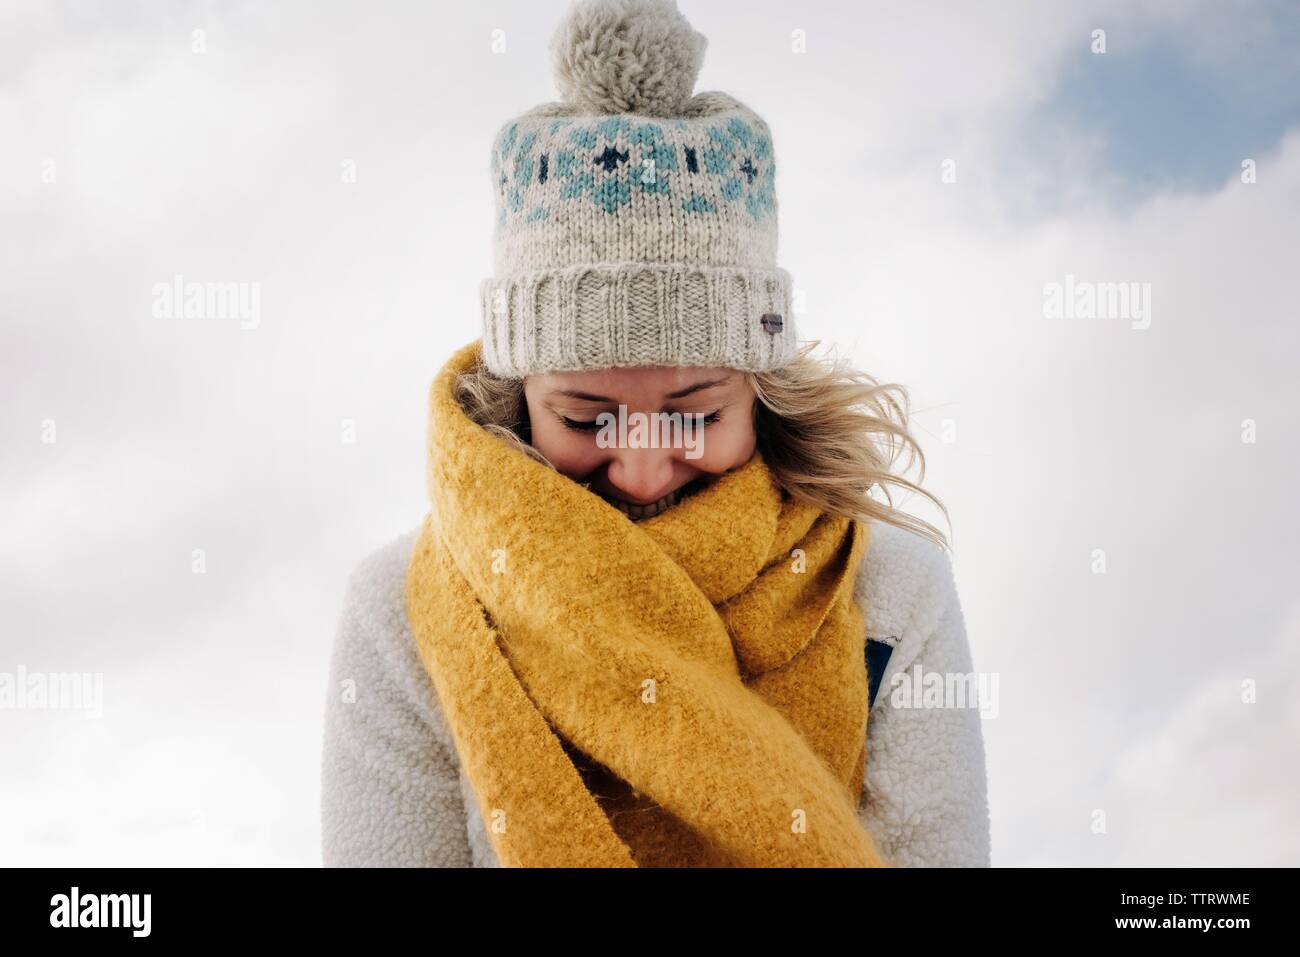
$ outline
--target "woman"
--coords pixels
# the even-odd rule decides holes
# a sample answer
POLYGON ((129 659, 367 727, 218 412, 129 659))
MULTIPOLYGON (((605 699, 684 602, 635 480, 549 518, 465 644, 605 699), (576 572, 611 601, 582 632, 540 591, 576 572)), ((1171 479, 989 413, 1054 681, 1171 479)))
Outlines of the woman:
POLYGON ((940 532, 888 504, 889 487, 920 488, 890 468, 917 448, 907 431, 904 395, 838 363, 819 360, 795 336, 788 274, 778 267, 773 151, 767 123, 726 93, 691 94, 706 44, 668 0, 588 0, 575 6, 552 43, 562 101, 533 109, 500 129, 491 159, 497 204, 496 275, 482 284, 483 338, 461 348, 436 376, 430 395, 430 512, 423 525, 368 559, 353 577, 333 657, 322 779, 323 858, 327 865, 546 866, 987 866, 990 840, 979 715, 969 707, 916 708, 891 693, 891 675, 972 671, 962 617, 940 532))

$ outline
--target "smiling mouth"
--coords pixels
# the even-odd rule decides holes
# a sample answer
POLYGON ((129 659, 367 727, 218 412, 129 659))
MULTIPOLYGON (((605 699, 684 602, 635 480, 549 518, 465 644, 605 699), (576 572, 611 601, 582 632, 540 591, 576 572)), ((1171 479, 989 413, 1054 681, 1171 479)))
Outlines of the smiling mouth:
POLYGON ((629 503, 603 492, 598 493, 606 501, 635 521, 650 518, 661 513, 677 503, 694 489, 697 483, 693 481, 674 490, 655 502, 643 505, 629 503))

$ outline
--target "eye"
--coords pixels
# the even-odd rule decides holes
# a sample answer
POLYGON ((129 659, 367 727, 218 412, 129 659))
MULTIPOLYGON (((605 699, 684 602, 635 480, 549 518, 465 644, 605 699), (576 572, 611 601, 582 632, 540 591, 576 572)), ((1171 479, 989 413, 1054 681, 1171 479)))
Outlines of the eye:
MULTIPOLYGON (((560 420, 567 429, 583 432, 597 432, 603 427, 603 423, 598 419, 592 420, 577 420, 559 414, 560 420)), ((715 423, 721 419, 723 412, 719 409, 694 421, 701 427, 715 423)), ((699 413, 683 413, 683 421, 699 413)))
POLYGON ((593 420, 587 421, 571 419, 561 415, 560 417, 565 427, 576 431, 591 432, 599 431, 602 426, 599 420, 593 420))

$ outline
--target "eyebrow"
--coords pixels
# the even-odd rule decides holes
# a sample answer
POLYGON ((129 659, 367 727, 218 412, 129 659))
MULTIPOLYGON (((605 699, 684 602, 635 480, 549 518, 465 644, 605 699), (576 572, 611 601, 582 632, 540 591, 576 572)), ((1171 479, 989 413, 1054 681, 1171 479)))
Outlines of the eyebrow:
MULTIPOLYGON (((727 383, 732 379, 734 373, 717 379, 702 381, 682 389, 666 394, 665 399, 679 399, 703 390, 727 383)), ((563 396, 584 401, 613 403, 615 400, 611 398, 575 390, 560 389, 551 391, 551 395, 563 396)))

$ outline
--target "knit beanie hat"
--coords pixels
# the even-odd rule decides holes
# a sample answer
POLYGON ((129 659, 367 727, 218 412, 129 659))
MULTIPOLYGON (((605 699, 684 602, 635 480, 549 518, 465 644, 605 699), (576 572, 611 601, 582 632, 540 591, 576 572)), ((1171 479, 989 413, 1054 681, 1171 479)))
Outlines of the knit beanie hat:
POLYGON ((560 101, 535 107, 499 129, 490 161, 495 195, 494 276, 481 284, 484 362, 491 373, 511 379, 553 371, 652 365, 714 366, 761 372, 787 364, 796 350, 790 275, 776 266, 778 230, 773 146, 768 126, 758 115, 724 92, 692 93, 707 41, 686 22, 673 0, 579 0, 550 42, 560 101))

